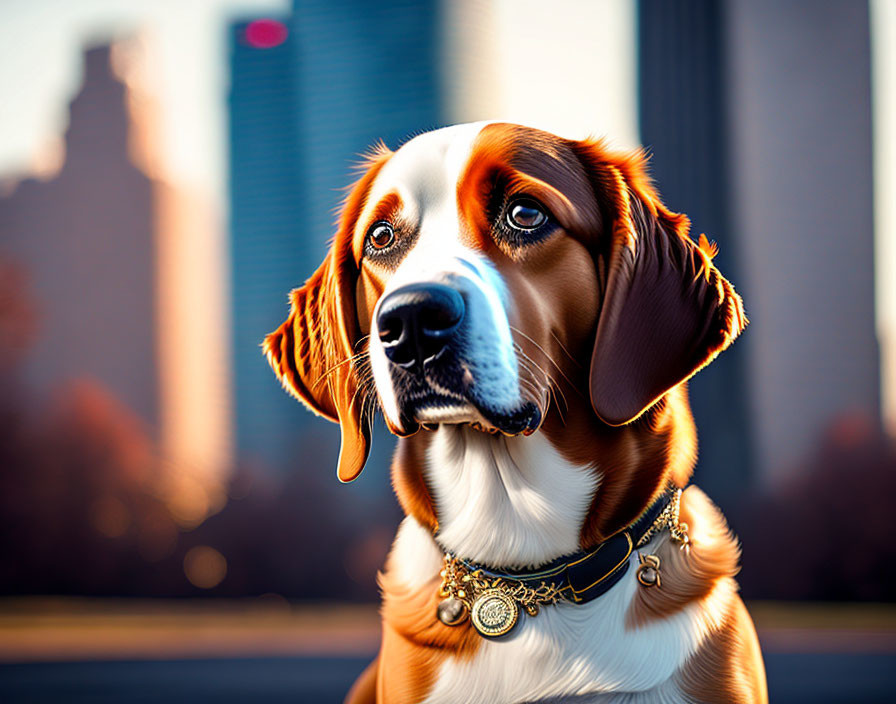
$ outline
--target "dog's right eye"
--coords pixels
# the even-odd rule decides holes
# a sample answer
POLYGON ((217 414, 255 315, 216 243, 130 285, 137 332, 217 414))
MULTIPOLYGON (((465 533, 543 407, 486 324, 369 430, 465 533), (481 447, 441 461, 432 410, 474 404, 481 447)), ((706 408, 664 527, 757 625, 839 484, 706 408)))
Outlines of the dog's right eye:
POLYGON ((535 201, 528 199, 521 199, 510 204, 507 210, 507 221, 510 226, 520 230, 528 231, 535 230, 547 222, 547 217, 540 207, 535 201))
POLYGON ((521 249, 542 241, 555 231, 557 226, 547 209, 539 202, 529 196, 511 197, 503 207, 502 214, 494 226, 494 236, 499 243, 514 249, 521 249))
POLYGON ((380 221, 372 225, 368 231, 366 240, 371 250, 378 251, 386 249, 392 245, 395 239, 394 230, 392 225, 385 221, 380 221))

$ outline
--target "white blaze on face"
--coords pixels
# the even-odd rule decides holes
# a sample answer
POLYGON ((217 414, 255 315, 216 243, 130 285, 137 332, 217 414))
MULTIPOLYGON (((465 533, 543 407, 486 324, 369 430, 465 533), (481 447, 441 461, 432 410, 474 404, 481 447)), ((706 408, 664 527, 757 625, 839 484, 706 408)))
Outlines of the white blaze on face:
MULTIPOLYGON (((465 301, 465 318, 469 331, 465 355, 471 362, 467 372, 474 377, 481 394, 497 407, 510 410, 520 404, 519 379, 506 308, 509 303, 506 289, 500 276, 485 256, 461 243, 461 224, 457 196, 458 182, 470 158, 475 140, 486 123, 474 123, 446 128, 421 135, 408 142, 393 155, 376 178, 359 222, 366 223, 375 205, 389 193, 398 193, 403 204, 402 217, 420 228, 417 239, 390 279, 372 315, 370 342, 370 358, 374 379, 384 412, 392 423, 401 428, 400 413, 388 362, 379 335, 377 320, 380 304, 392 291, 409 284, 429 282, 447 284, 459 290, 465 301)), ((455 408, 431 409, 423 420, 434 422, 454 422, 480 419, 470 404, 460 404, 455 408)))

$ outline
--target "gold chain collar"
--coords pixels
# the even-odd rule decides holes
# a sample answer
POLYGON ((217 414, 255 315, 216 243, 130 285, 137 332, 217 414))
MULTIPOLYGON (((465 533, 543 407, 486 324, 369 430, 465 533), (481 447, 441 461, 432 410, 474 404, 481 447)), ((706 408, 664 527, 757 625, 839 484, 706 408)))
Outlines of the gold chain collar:
POLYGON ((664 529, 668 528, 671 539, 682 547, 687 546, 690 542, 688 534, 688 525, 679 521, 682 488, 675 488, 672 493, 669 504, 662 511, 648 530, 637 543, 636 547, 640 548, 647 544, 652 538, 664 529))
MULTIPOLYGON (((486 576, 481 569, 470 570, 458 557, 446 553, 438 594, 442 599, 437 610, 438 619, 447 626, 461 625, 469 616, 475 629, 483 636, 495 637, 508 633, 517 622, 521 608, 531 617, 538 615, 540 606, 555 604, 561 601, 573 601, 565 592, 570 589, 569 585, 559 587, 552 581, 545 579, 535 588, 511 578, 486 576)), ((636 548, 640 548, 665 529, 669 530, 670 538, 682 548, 689 544, 688 525, 679 521, 681 489, 675 488, 668 504, 637 543, 636 548)), ((642 564, 637 577, 642 586, 659 586, 659 558, 647 555, 647 561, 638 554, 642 564), (649 569, 653 569, 656 577, 647 580, 649 569)))

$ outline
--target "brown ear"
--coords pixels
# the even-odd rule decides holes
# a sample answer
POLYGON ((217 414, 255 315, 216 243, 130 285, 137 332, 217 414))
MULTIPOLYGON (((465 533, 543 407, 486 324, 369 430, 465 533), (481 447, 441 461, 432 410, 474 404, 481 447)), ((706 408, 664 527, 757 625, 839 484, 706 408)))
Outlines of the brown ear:
POLYGON ((268 360, 285 389, 316 413, 341 425, 341 446, 336 475, 342 482, 350 482, 361 473, 369 453, 372 418, 365 411, 366 392, 359 388, 359 357, 355 348, 360 336, 354 291, 358 274, 351 247, 354 225, 363 207, 371 183, 391 153, 385 146, 378 146, 363 165, 366 171, 350 193, 343 208, 339 229, 325 261, 305 284, 290 293, 290 315, 284 323, 265 338, 262 346, 268 360))
POLYGON ((604 422, 616 426, 634 421, 673 387, 687 380, 733 341, 746 324, 741 298, 711 262, 716 250, 702 234, 698 245, 687 236, 690 224, 686 216, 670 212, 659 200, 646 177, 642 156, 615 158, 599 153, 600 146, 591 144, 586 167, 602 170, 595 180, 604 191, 613 223, 607 270, 607 284, 596 335, 590 371, 590 390, 593 409, 604 422))
POLYGON ((336 476, 343 482, 353 481, 361 471, 368 456, 370 440, 370 423, 363 413, 363 396, 358 389, 358 374, 351 359, 353 352, 352 341, 357 326, 354 311, 345 310, 349 303, 353 306, 353 298, 340 289, 338 277, 332 272, 333 260, 331 255, 305 285, 290 293, 291 311, 289 317, 277 330, 266 336, 262 346, 268 360, 285 389, 317 414, 340 424, 342 438, 336 476))

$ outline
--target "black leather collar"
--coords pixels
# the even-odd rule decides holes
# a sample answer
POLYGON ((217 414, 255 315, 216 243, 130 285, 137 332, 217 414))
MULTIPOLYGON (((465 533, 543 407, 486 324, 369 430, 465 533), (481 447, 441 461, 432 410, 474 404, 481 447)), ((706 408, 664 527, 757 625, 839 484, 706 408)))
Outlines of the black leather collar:
POLYGON ((666 490, 635 522, 588 551, 580 551, 571 555, 561 557, 532 571, 511 571, 501 570, 460 558, 457 560, 471 573, 477 571, 490 578, 500 578, 517 582, 536 589, 542 584, 551 583, 572 603, 587 603, 607 592, 626 574, 629 567, 629 558, 638 544, 672 500, 672 494, 666 490))

